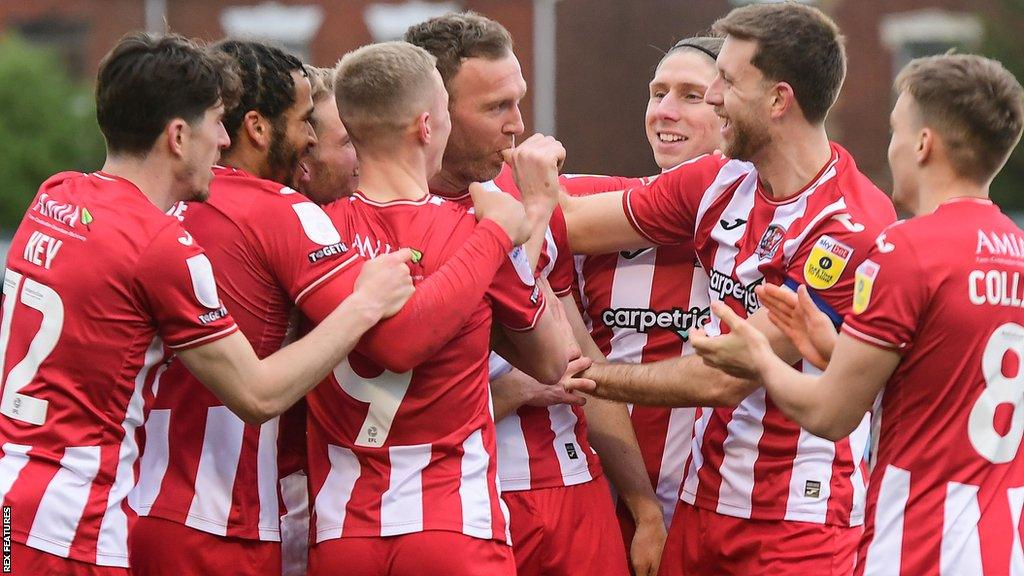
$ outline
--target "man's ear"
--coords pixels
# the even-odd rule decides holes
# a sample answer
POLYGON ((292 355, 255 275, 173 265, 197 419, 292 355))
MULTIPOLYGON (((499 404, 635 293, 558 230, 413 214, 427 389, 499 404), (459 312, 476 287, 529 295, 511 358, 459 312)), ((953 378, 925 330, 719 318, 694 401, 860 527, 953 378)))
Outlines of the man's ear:
POLYGON ((271 128, 270 124, 262 114, 254 110, 250 110, 243 116, 242 123, 242 135, 248 139, 257 149, 264 150, 269 148, 271 137, 271 128))
POLYGON ((191 126, 184 120, 180 118, 173 118, 167 125, 164 132, 164 136, 167 143, 170 154, 176 158, 184 158, 191 135, 191 126))
POLYGON ((424 112, 417 117, 416 122, 418 136, 422 144, 429 144, 432 136, 429 122, 430 120, 430 116, 429 112, 424 112))
POLYGON ((771 89, 769 95, 770 98, 769 105, 770 118, 774 120, 782 117, 789 111, 797 105, 795 93, 791 85, 785 82, 777 82, 771 89))
POLYGON ((919 131, 917 144, 915 150, 915 159, 919 165, 924 165, 929 161, 934 152, 935 148, 939 145, 938 136, 932 128, 924 127, 919 131))

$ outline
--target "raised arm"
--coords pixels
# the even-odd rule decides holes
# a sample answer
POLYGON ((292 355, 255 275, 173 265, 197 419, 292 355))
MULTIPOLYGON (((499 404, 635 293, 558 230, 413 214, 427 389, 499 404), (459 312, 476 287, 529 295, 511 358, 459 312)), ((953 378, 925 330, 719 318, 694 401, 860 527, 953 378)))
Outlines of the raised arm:
POLYGON ((561 194, 559 201, 565 215, 570 245, 573 253, 589 255, 606 253, 652 246, 654 243, 640 235, 630 223, 623 208, 623 191, 618 191, 577 197, 561 194))

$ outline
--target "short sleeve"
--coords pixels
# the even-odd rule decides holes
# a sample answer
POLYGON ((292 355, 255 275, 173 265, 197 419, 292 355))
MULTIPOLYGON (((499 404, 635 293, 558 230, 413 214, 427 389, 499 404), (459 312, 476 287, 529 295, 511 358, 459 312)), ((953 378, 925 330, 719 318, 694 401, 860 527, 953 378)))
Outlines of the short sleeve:
POLYGON ((640 235, 657 245, 673 245, 692 240, 695 233, 695 224, 702 196, 722 165, 719 156, 704 156, 697 160, 682 164, 647 183, 627 190, 623 195, 623 210, 628 220, 640 235))
POLYGON ((845 315, 850 311, 855 283, 855 271, 867 256, 877 236, 889 222, 882 224, 861 223, 845 212, 827 216, 806 235, 785 267, 785 278, 774 278, 766 273, 766 280, 773 283, 784 283, 795 289, 799 285, 804 285, 821 309, 829 315, 837 326, 841 324, 845 315))
POLYGON ((864 261, 856 270, 852 310, 846 315, 843 331, 849 335, 867 343, 884 348, 902 350, 913 344, 918 328, 918 323, 927 305, 929 291, 927 277, 922 271, 911 242, 907 241, 898 228, 892 228, 881 234, 864 261))
POLYGON ((518 247, 509 252, 507 259, 499 268, 487 292, 492 302, 492 307, 495 320, 504 326, 515 331, 527 331, 534 328, 546 305, 543 294, 536 282, 529 261, 523 248, 518 247))
POLYGON ((331 279, 350 267, 360 259, 356 251, 345 243, 337 225, 323 208, 295 193, 294 196, 280 196, 266 203, 265 210, 274 210, 274 216, 264 214, 259 221, 267 224, 258 230, 259 237, 257 245, 262 246, 267 264, 294 302, 299 303, 313 292, 330 283, 331 279))
POLYGON ((238 328, 219 297, 212 264, 202 249, 177 221, 160 231, 142 254, 136 269, 136 285, 141 296, 154 319, 160 337, 169 348, 181 350, 212 342, 235 332, 238 328))

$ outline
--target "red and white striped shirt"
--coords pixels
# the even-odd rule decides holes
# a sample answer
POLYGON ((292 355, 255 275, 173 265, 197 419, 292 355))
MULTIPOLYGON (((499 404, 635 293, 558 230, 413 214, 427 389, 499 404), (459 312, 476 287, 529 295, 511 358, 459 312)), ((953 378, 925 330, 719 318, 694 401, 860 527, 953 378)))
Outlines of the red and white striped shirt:
MULTIPOLYGON (((656 361, 691 353, 688 337, 689 329, 703 326, 710 318, 707 275, 697 264, 691 241, 680 245, 591 256, 575 255, 577 284, 583 316, 595 341, 609 361, 635 363, 656 361)), ((692 440, 695 409, 637 406, 629 404, 630 416, 649 478, 662 507, 666 525, 670 524, 677 504, 692 440)), ((563 175, 561 184, 568 194, 576 196, 632 188, 651 182, 654 178, 646 179, 588 175, 563 175)))
POLYGON ((128 567, 127 534, 135 516, 124 500, 135 484, 139 434, 148 403, 161 382, 169 352, 213 342, 238 330, 233 320, 221 304, 209 259, 176 219, 165 214, 129 181, 99 172, 94 174, 62 173, 50 178, 41 187, 12 240, 4 279, 0 353, 4 381, 0 411, 0 500, 9 508, 13 541, 62 557, 104 566, 128 567))
MULTIPOLYGON (((146 426, 146 441, 140 467, 140 479, 130 502, 140 515, 162 518, 217 535, 269 541, 280 541, 278 450, 279 417, 257 426, 247 426, 189 372, 182 362, 175 359, 165 373, 146 426)), ((216 268, 216 277, 225 301, 259 358, 269 356, 283 345, 296 301, 323 285, 321 279, 351 266, 359 258, 345 247, 340 235, 322 209, 292 189, 233 168, 215 167, 209 199, 204 203, 190 203, 181 210, 184 226, 203 247, 216 268)))
MULTIPOLYGON (((831 159, 803 190, 785 199, 775 199, 763 190, 753 165, 717 156, 704 156, 666 172, 648 186, 626 192, 623 209, 640 234, 661 245, 694 239, 697 256, 709 275, 709 298, 724 301, 743 318, 760 308, 753 287, 764 282, 806 284, 822 306, 829 309, 838 322, 849 308, 853 290, 853 273, 879 231, 896 219, 890 200, 861 174, 847 152, 833 143, 831 159)), ((840 525, 858 525, 863 522, 864 472, 861 463, 868 436, 868 417, 849 438, 833 443, 812 435, 787 419, 766 397, 762 387, 733 408, 702 409, 695 426, 691 457, 682 491, 683 501, 727 515, 768 520, 791 520, 840 525)), ((719 319, 713 315, 706 329, 712 335, 721 331, 719 319)))
POLYGON ((874 417, 873 469, 867 499, 867 517, 856 574, 919 575, 1024 574, 1021 522, 1024 505, 1024 453, 1020 450, 1024 429, 1024 281, 1024 233, 990 201, 960 198, 940 205, 934 213, 909 220, 887 229, 857 271, 853 312, 846 317, 843 333, 871 345, 899 352, 903 358, 879 397, 874 417))
MULTIPOLYGON (((497 423, 498 439, 498 471, 503 491, 515 491, 567 486, 588 482, 601 475, 600 462, 588 441, 586 420, 583 409, 577 406, 556 405, 548 407, 523 406, 497 423)), ((571 294, 573 282, 573 266, 564 217, 560 209, 556 208, 552 216, 537 266, 538 273, 547 279, 556 296, 563 297, 571 294)), ((517 198, 521 198, 510 167, 505 164, 499 175, 490 185, 517 198)), ((451 200, 470 208, 471 200, 467 192, 451 200)))
MULTIPOLYGON (((364 339, 332 376, 309 394, 308 454, 315 541, 337 538, 388 536, 432 530, 459 532, 473 537, 508 542, 508 512, 500 498, 495 457, 496 442, 487 381, 487 362, 492 318, 514 330, 531 330, 545 307, 543 296, 533 284, 533 275, 522 249, 505 256, 512 246, 500 228, 503 241, 495 248, 496 273, 484 298, 474 301, 467 322, 427 360, 400 374, 385 368, 395 351, 432 337, 428 327, 407 333, 408 342, 394 341, 385 350, 369 351, 364 339)), ((460 206, 430 195, 416 201, 373 202, 359 193, 326 208, 349 244, 370 258, 403 247, 415 248, 422 257, 412 268, 415 282, 430 278, 473 233, 476 219, 460 206)), ((331 310, 310 311, 315 321, 331 310)), ((487 220, 478 226, 496 226, 487 220)))

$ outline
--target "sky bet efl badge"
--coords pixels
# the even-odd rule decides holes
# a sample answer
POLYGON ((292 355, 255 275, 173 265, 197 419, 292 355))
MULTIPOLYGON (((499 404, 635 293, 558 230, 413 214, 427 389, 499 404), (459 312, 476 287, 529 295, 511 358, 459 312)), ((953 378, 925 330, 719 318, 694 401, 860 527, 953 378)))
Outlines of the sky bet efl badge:
POLYGON ((853 249, 839 242, 827 235, 823 235, 816 241, 804 266, 804 276, 806 284, 811 288, 821 290, 830 288, 836 284, 853 253, 853 249))

